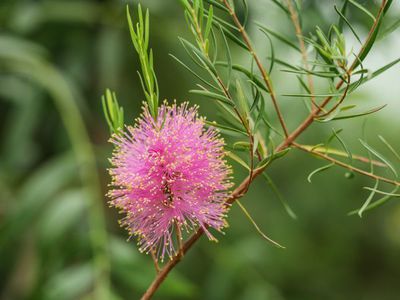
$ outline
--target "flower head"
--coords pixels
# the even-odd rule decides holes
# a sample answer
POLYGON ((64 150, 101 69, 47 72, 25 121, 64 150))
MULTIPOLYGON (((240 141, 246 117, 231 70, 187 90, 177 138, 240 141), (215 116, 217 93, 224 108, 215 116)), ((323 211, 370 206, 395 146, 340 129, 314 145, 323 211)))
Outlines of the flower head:
POLYGON ((232 186, 229 180, 230 168, 224 159, 223 140, 214 128, 205 129, 204 119, 198 116, 196 107, 188 108, 187 102, 179 106, 175 104, 169 106, 165 103, 159 108, 157 122, 153 119, 146 105, 143 113, 136 123, 135 127, 127 127, 126 132, 113 135, 111 142, 116 146, 111 160, 112 166, 110 170, 113 189, 109 192, 110 204, 125 213, 122 223, 132 235, 138 238, 139 250, 147 252, 155 250, 162 260, 165 255, 172 257, 175 253, 175 242, 174 232, 182 228, 188 232, 199 227, 203 228, 209 238, 214 239, 207 227, 212 227, 219 231, 226 226, 225 216, 227 208, 225 201, 229 194, 228 189, 232 186))

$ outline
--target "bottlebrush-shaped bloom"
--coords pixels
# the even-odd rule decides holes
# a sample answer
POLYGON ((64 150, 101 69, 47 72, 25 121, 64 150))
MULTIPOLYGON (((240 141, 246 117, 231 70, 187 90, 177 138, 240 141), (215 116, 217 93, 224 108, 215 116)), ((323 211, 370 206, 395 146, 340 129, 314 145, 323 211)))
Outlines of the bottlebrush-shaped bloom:
POLYGON ((111 160, 112 166, 110 170, 113 188, 108 194, 111 199, 110 203, 124 213, 125 217, 121 221, 122 225, 128 229, 130 234, 138 238, 139 250, 143 252, 155 251, 162 260, 166 254, 171 258, 175 253, 176 242, 175 231, 183 228, 187 233, 199 227, 203 228, 209 239, 214 239, 207 227, 214 228, 219 231, 227 225, 225 220, 227 207, 225 201, 229 195, 228 189, 232 186, 229 180, 231 170, 224 159, 224 142, 215 128, 205 128, 204 119, 198 116, 197 107, 188 108, 187 102, 179 106, 175 104, 169 106, 165 103, 159 108, 157 121, 154 121, 146 105, 143 113, 136 123, 135 127, 128 126, 125 132, 113 135, 111 142, 116 146, 111 160))

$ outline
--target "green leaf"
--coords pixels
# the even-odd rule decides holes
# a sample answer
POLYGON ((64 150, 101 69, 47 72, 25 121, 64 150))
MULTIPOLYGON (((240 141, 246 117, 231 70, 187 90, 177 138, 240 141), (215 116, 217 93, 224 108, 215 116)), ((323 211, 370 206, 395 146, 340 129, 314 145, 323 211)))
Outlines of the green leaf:
POLYGON ((235 133, 239 133, 245 136, 247 136, 247 132, 244 131, 236 128, 231 127, 214 122, 205 121, 206 124, 210 126, 215 127, 222 130, 235 133))
MULTIPOLYGON (((246 50, 248 50, 248 46, 234 34, 228 29, 220 23, 217 23, 217 21, 213 21, 214 25, 219 26, 217 27, 221 26, 223 31, 224 31, 225 35, 236 44, 242 48, 246 50)), ((236 27, 235 28, 236 30, 236 27)))
POLYGON ((315 33, 316 33, 318 38, 320 42, 323 47, 324 50, 329 50, 329 54, 330 53, 332 52, 330 43, 328 39, 325 35, 322 29, 318 26, 316 26, 316 30, 315 33))
POLYGON ((378 136, 379 138, 387 147, 394 155, 400 162, 400 155, 389 142, 385 141, 387 140, 383 138, 384 137, 380 135, 378 136))
POLYGON ((290 217, 294 219, 297 219, 297 216, 293 211, 289 205, 286 200, 279 191, 277 187, 270 177, 264 171, 262 174, 264 179, 265 179, 270 186, 273 192, 276 196, 283 206, 285 210, 290 217))
POLYGON ((258 102, 259 104, 261 97, 262 99, 262 95, 258 87, 256 85, 256 94, 254 98, 253 102, 250 108, 250 112, 253 112, 256 107, 258 107, 258 102))
POLYGON ((369 53, 376 40, 386 9, 390 6, 391 2, 392 1, 388 1, 386 5, 384 13, 380 15, 379 19, 377 20, 376 21, 376 25, 373 29, 373 31, 369 34, 369 38, 366 42, 364 46, 361 50, 361 51, 351 67, 351 71, 355 69, 362 63, 369 53))
POLYGON ((311 178, 318 173, 325 171, 329 169, 335 165, 334 163, 331 163, 327 165, 322 167, 318 168, 310 173, 307 178, 307 181, 310 183, 312 183, 311 178))
POLYGON ((219 90, 219 88, 210 83, 199 75, 182 61, 175 56, 171 54, 169 54, 171 57, 179 63, 187 70, 193 75, 197 78, 202 82, 211 88, 216 89, 214 90, 219 90))
POLYGON ((291 149, 292 148, 287 148, 285 149, 280 151, 272 154, 266 157, 258 163, 257 167, 256 167, 257 169, 261 168, 265 168, 268 165, 273 161, 277 159, 281 158, 287 154, 291 149))
POLYGON ((231 152, 227 152, 226 155, 233 160, 239 164, 247 170, 250 171, 250 168, 246 162, 237 155, 231 152))
POLYGON ((311 92, 309 88, 305 82, 304 82, 303 78, 300 77, 302 76, 296 76, 296 77, 298 80, 302 88, 310 95, 311 95, 311 92))
POLYGON ((119 106, 115 93, 114 93, 107 89, 105 95, 102 96, 102 101, 103 111, 108 125, 111 133, 117 133, 124 128, 124 112, 123 108, 119 106))
POLYGON ((185 8, 185 9, 190 10, 191 8, 191 6, 188 0, 179 0, 181 3, 185 8))
MULTIPOLYGON (((249 70, 242 66, 237 64, 233 64, 232 67, 233 70, 243 73, 245 75, 251 80, 261 89, 267 92, 269 92, 268 91, 261 79, 249 70)), ((226 62, 218 61, 217 60, 216 65, 224 66, 228 66, 228 64, 226 62)))
POLYGON ((236 202, 239 206, 245 215, 253 225, 259 234, 266 240, 273 244, 277 247, 280 248, 285 249, 285 247, 281 245, 264 234, 257 224, 246 209, 240 202, 239 200, 236 200, 236 202))
MULTIPOLYGON (((368 75, 367 77, 362 78, 358 84, 359 85, 363 84, 378 76, 386 71, 400 62, 400 58, 399 58, 395 60, 382 67, 368 75)), ((357 83, 356 81, 354 84, 353 82, 350 86, 351 90, 357 83)))
POLYGON ((222 18, 221 18, 216 15, 214 15, 213 25, 216 27, 218 27, 223 26, 221 27, 225 30, 232 30, 238 32, 239 32, 239 29, 234 25, 226 21, 222 18))
POLYGON ((400 197, 400 194, 391 192, 386 192, 375 189, 377 188, 364 187, 364 189, 372 191, 378 194, 386 195, 392 197, 400 197))
POLYGON ((290 13, 288 9, 281 3, 277 0, 270 0, 275 4, 288 16, 290 16, 290 13))
POLYGON ((213 11, 213 7, 211 4, 208 11, 207 19, 206 28, 205 26, 204 34, 204 38, 206 39, 208 38, 212 28, 213 20, 213 15, 214 15, 213 11))
POLYGON ((141 74, 140 78, 142 86, 151 114, 155 119, 157 118, 159 97, 157 78, 154 71, 153 54, 151 49, 148 49, 149 37, 149 14, 147 10, 144 19, 143 14, 140 4, 138 6, 138 21, 136 24, 136 32, 130 13, 128 4, 126 7, 126 15, 132 42, 140 60, 141 70, 141 74))
POLYGON ((240 113, 245 120, 247 120, 249 111, 248 102, 241 84, 239 80, 236 80, 236 86, 237 94, 238 106, 237 106, 240 113))
POLYGON ((233 149, 236 150, 249 150, 251 146, 249 142, 239 141, 240 142, 235 142, 233 145, 233 149))
POLYGON ((372 147, 366 142, 361 139, 359 139, 360 143, 371 153, 385 164, 387 165, 395 176, 396 177, 398 177, 398 175, 395 169, 388 159, 387 159, 380 153, 372 147))
POLYGON ((149 45, 149 40, 150 26, 149 15, 149 11, 150 10, 146 9, 145 18, 145 23, 144 28, 146 29, 145 31, 144 46, 146 50, 148 49, 149 45))
POLYGON ((269 58, 271 62, 270 67, 268 73, 269 74, 271 74, 272 71, 274 66, 275 60, 275 52, 272 40, 267 31, 263 31, 263 32, 267 38, 269 42, 271 55, 269 58))
MULTIPOLYGON (((300 69, 296 66, 290 64, 282 60, 275 58, 274 58, 274 62, 278 64, 286 67, 292 70, 298 70, 300 69)), ((268 60, 272 60, 273 58, 271 57, 267 57, 268 60)))
POLYGON ((397 30, 400 26, 400 19, 398 19, 392 24, 380 32, 378 38, 376 39, 380 40, 383 39, 393 32, 397 30))
POLYGON ((376 19, 374 15, 363 6, 354 0, 346 0, 349 2, 359 9, 361 11, 371 18, 375 23, 376 19))
MULTIPOLYGON (((363 212, 365 212, 376 208, 385 204, 389 200, 393 197, 389 195, 392 194, 396 193, 399 189, 400 187, 398 186, 396 186, 389 194, 379 199, 372 203, 371 203, 366 207, 365 208, 363 212)), ((359 209, 355 210, 354 210, 348 213, 349 216, 358 214, 359 210, 359 209)), ((376 189, 376 193, 378 193, 377 191, 376 189)))
POLYGON ((304 97, 308 98, 309 97, 321 98, 332 97, 339 97, 343 95, 336 93, 332 93, 330 94, 283 94, 280 96, 291 97, 300 97, 300 98, 304 97))
POLYGON ((333 133, 335 137, 339 142, 340 144, 343 148, 347 155, 347 156, 349 159, 350 164, 352 164, 353 158, 352 154, 349 150, 344 141, 339 135, 339 132, 332 128, 333 133))
POLYGON ((268 28, 262 24, 257 22, 256 23, 262 32, 266 35, 270 34, 285 44, 289 46, 299 52, 301 52, 301 51, 297 45, 292 42, 287 38, 277 32, 273 30, 268 28))
POLYGON ((357 114, 341 116, 333 118, 332 120, 340 120, 354 118, 364 116, 375 113, 379 111, 388 105, 385 105, 387 104, 380 106, 376 108, 369 110, 365 112, 357 113, 357 114))
POLYGON ((248 4, 246 0, 242 0, 243 5, 244 9, 244 16, 243 25, 242 23, 243 28, 246 28, 248 21, 249 12, 249 8, 248 4))
MULTIPOLYGON (((255 100, 253 104, 256 108, 257 107, 257 103, 255 102, 261 102, 257 117, 255 122, 254 123, 253 132, 257 133, 259 126, 260 125, 262 120, 266 114, 265 111, 265 100, 260 91, 257 89, 256 99, 255 100), (261 100, 256 100, 259 99, 261 100)), ((252 110, 252 109, 253 108, 249 109, 252 110)))
POLYGON ((212 63, 209 59, 209 58, 205 56, 202 52, 191 43, 188 41, 182 38, 179 38, 182 44, 187 50, 192 52, 204 66, 207 69, 214 75, 218 74, 217 73, 217 71, 212 63))
POLYGON ((386 4, 383 11, 383 15, 385 15, 390 7, 393 1, 394 0, 387 0, 386 3, 386 4))
POLYGON ((189 92, 193 94, 199 95, 216 100, 220 101, 231 106, 233 106, 233 104, 230 99, 227 98, 223 95, 212 92, 205 90, 190 90, 189 92))
POLYGON ((346 105, 348 106, 344 106, 340 108, 340 111, 345 111, 350 110, 358 106, 356 105, 346 105))
MULTIPOLYGON (((348 0, 345 0, 340 11, 340 16, 345 16, 348 5, 348 0)), ((343 32, 343 28, 344 20, 346 18, 343 18, 339 17, 338 28, 341 32, 343 32)), ((336 7, 335 5, 335 9, 336 11, 336 7)))
MULTIPOLYGON (((321 145, 303 145, 301 146, 309 151, 313 151, 326 154, 330 154, 342 157, 345 157, 350 158, 349 153, 344 151, 343 151, 333 148, 321 145)), ((373 160, 369 160, 369 159, 359 155, 352 154, 352 159, 357 160, 361 162, 367 163, 371 163, 374 165, 381 167, 386 167, 386 165, 378 161, 373 160)))
POLYGON ((230 12, 229 11, 224 5, 219 2, 215 0, 204 0, 208 3, 226 12, 230 12))
POLYGON ((337 72, 319 71, 314 71, 308 70, 301 68, 301 69, 294 70, 296 69, 287 70, 283 69, 280 71, 284 72, 298 74, 305 75, 310 74, 318 77, 325 78, 335 78, 341 75, 337 72))
MULTIPOLYGON (((340 12, 335 4, 334 7, 335 10, 338 14, 342 22, 342 19, 348 26, 349 27, 353 34, 359 42, 361 45, 362 43, 362 42, 355 30, 349 21, 341 11, 340 12)), ((344 3, 348 3, 348 0, 347 1, 344 3)))
POLYGON ((225 51, 227 60, 227 72, 228 70, 227 79, 227 86, 229 90, 229 88, 231 79, 232 69, 232 58, 230 48, 227 41, 226 37, 223 30, 222 31, 222 27, 220 27, 221 35, 222 35, 225 47, 225 51))
POLYGON ((358 212, 359 217, 361 218, 363 213, 373 199, 375 195, 375 192, 379 184, 379 180, 376 180, 376 181, 375 185, 366 201, 365 202, 358 212))

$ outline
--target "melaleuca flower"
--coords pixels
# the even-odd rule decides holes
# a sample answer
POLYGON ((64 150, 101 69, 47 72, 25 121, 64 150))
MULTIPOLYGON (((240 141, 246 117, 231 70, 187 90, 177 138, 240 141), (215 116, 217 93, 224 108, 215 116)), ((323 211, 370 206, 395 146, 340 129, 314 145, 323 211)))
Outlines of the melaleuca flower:
POLYGON ((110 141, 116 146, 111 160, 112 166, 110 170, 113 188, 109 193, 110 203, 124 213, 125 217, 121 221, 122 225, 128 229, 131 236, 137 236, 140 252, 156 251, 161 260, 166 254, 171 258, 175 253, 176 244, 175 231, 183 228, 187 232, 202 227, 210 240, 214 238, 207 228, 213 228, 220 231, 227 225, 225 220, 227 207, 225 201, 229 195, 228 190, 231 186, 228 175, 232 172, 224 159, 224 142, 215 128, 205 128, 204 119, 198 116, 197 107, 188 108, 188 104, 168 106, 165 102, 159 109, 157 120, 155 122, 146 105, 140 118, 136 120, 135 128, 128 126, 125 131, 114 135, 110 141))

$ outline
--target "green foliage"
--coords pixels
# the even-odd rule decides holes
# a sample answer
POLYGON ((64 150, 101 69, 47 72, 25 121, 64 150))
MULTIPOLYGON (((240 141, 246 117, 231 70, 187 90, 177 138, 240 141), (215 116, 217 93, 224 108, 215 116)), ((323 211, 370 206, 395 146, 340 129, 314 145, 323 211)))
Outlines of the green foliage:
POLYGON ((155 119, 157 118, 157 114, 159 99, 159 91, 157 79, 154 67, 154 61, 152 49, 149 49, 149 37, 150 31, 149 16, 149 12, 147 9, 144 16, 140 5, 139 3, 138 10, 138 21, 134 27, 134 25, 129 10, 129 6, 126 7, 126 11, 131 39, 135 49, 139 56, 142 74, 138 73, 142 86, 150 111, 155 119))
POLYGON ((117 133, 124 128, 124 113, 123 108, 119 106, 115 93, 111 92, 108 88, 105 94, 102 98, 103 111, 108 125, 111 133, 117 133))
POLYGON ((246 197, 241 202, 245 212, 233 204, 226 234, 216 246, 200 241, 169 276, 156 296, 163 299, 210 299, 363 298, 396 299, 399 264, 395 258, 398 251, 399 186, 359 175, 352 167, 396 182, 400 158, 396 136, 397 119, 391 115, 392 104, 372 103, 368 83, 398 66, 399 59, 393 59, 374 71, 368 64, 375 58, 377 43, 389 48, 388 34, 398 35, 399 20, 389 7, 394 1, 388 1, 380 15, 378 6, 371 1, 338 1, 337 6, 317 1, 291 1, 299 17, 302 35, 298 35, 292 30, 287 1, 230 1, 273 84, 270 90, 228 9, 221 1, 182 0, 183 18, 179 5, 162 1, 141 2, 152 9, 152 46, 159 55, 156 64, 150 46, 149 13, 140 9, 132 17, 127 11, 128 25, 123 17, 124 9, 118 2, 72 1, 18 1, 4 0, 0 5, 0 21, 3 33, 0 37, 0 122, 1 126, 0 173, 0 297, 7 299, 138 299, 155 275, 151 259, 137 252, 133 241, 126 242, 126 234, 115 225, 116 216, 108 210, 105 197, 106 159, 110 151, 100 105, 90 99, 98 99, 106 86, 111 86, 124 101, 126 117, 113 92, 106 90, 102 106, 110 131, 115 132, 137 115, 141 88, 154 118, 159 101, 158 82, 166 95, 180 99, 187 98, 186 90, 194 90, 190 101, 200 101, 201 113, 208 116, 207 125, 219 128, 226 141, 229 160, 233 163, 235 184, 259 168, 268 168, 252 184, 246 197), (310 144, 301 146, 316 159, 308 160, 295 151, 295 145, 282 151, 274 151, 285 138, 270 100, 271 92, 275 94, 291 130, 316 107, 331 99, 322 109, 309 133, 297 140, 310 144), (132 81, 133 56, 127 46, 128 28, 139 59, 140 80, 132 81), (275 249, 258 237, 261 228, 285 243, 286 250, 275 249), (338 164, 322 174, 321 166, 331 166, 320 154, 346 164, 344 177, 338 176, 338 164), (359 122, 366 118, 374 118, 367 131, 368 138, 359 143, 359 122), (365 276, 365 267, 380 265, 372 286, 365 276), (299 37, 306 43, 308 67, 302 60, 299 37), (263 23, 255 23, 254 16, 263 14, 266 8, 276 17, 262 18, 263 23), (163 59, 162 54, 170 51, 178 65, 163 59), (321 10, 336 10, 335 21, 321 10), (350 215, 363 215, 362 222, 344 214, 351 210, 350 215), (193 41, 184 33, 185 21, 193 37, 193 41), (312 172, 313 185, 307 185, 305 177, 312 172), (353 45, 346 31, 353 34, 357 42, 353 45), (176 35, 183 36, 181 50, 176 35), (314 286, 303 283, 306 275, 314 286), (249 219, 257 230, 247 225, 249 219), (320 253, 316 261, 313 253, 320 253))

